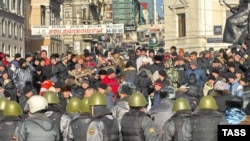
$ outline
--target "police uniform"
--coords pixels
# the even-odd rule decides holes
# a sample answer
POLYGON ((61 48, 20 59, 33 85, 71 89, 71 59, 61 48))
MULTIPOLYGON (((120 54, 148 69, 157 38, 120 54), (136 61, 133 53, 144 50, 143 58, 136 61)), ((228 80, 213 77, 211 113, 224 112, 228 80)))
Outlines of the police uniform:
POLYGON ((133 94, 132 94, 129 100, 129 104, 130 108, 129 112, 125 113, 121 121, 121 130, 122 140, 125 141, 129 141, 133 140, 140 141, 158 141, 158 133, 155 131, 157 131, 156 126, 152 120, 149 115, 144 112, 141 111, 141 108, 143 108, 147 105, 147 101, 145 97, 140 93, 135 93, 133 94))
POLYGON ((11 101, 7 102, 5 110, 3 111, 4 117, 0 122, 0 140, 3 141, 9 141, 16 140, 17 128, 21 122, 21 118, 22 112, 20 105, 15 101, 11 101))
POLYGON ((91 119, 90 111, 88 103, 89 98, 83 98, 80 105, 80 111, 81 113, 79 117, 71 121, 69 125, 68 138, 69 141, 86 141, 87 137, 87 131, 89 123, 91 119))
MULTIPOLYGON (((191 113, 191 109, 189 104, 187 100, 183 98, 179 98, 174 102, 173 111, 174 112, 176 113, 167 121, 165 123, 162 130, 162 140, 165 141, 189 141, 191 138, 184 137, 182 132, 186 132, 183 129, 183 125, 186 120, 190 119, 191 113)), ((183 134, 186 135, 185 133, 183 134)))
POLYGON ((31 141, 40 140, 42 139, 48 141, 59 141, 60 137, 59 130, 55 124, 47 117, 46 116, 44 112, 47 108, 48 107, 48 103, 46 99, 42 96, 41 96, 35 95, 37 96, 33 96, 29 99, 27 103, 28 103, 31 115, 30 117, 20 124, 17 135, 17 140, 20 141, 31 141))
POLYGON ((106 99, 104 95, 100 93, 95 93, 90 97, 89 102, 89 104, 91 108, 91 113, 93 117, 89 125, 87 133, 87 141, 119 141, 119 128, 118 121, 113 117, 111 112, 107 107, 107 103, 106 99))

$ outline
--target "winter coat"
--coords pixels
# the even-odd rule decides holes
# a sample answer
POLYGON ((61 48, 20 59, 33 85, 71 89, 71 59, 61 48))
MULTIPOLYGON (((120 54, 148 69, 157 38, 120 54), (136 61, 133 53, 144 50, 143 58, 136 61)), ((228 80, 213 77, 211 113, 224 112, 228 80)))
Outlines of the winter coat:
POLYGON ((107 75, 102 81, 101 79, 101 83, 107 84, 111 89, 114 95, 115 98, 118 93, 119 83, 117 79, 118 78, 114 78, 110 79, 107 75))
POLYGON ((184 123, 183 128, 186 129, 186 132, 184 132, 185 136, 184 134, 185 137, 190 137, 190 141, 192 140, 193 141, 217 141, 218 135, 218 125, 227 125, 228 123, 227 121, 222 114, 216 111, 216 110, 201 109, 194 112, 191 117, 190 120, 186 120, 184 123))
POLYGON ((64 81, 67 79, 68 75, 68 70, 67 66, 62 63, 62 61, 61 61, 56 64, 52 73, 52 76, 56 76, 57 80, 57 82, 55 83, 64 84, 64 81))
POLYGON ((160 64, 155 63, 149 66, 149 68, 151 73, 154 74, 155 70, 156 71, 164 70, 165 67, 163 63, 158 63, 160 64))
POLYGON ((3 86, 3 87, 5 90, 3 91, 8 91, 11 95, 11 100, 12 100, 16 101, 17 97, 16 96, 16 90, 17 90, 13 81, 11 79, 10 81, 3 86))
POLYGON ((60 138, 59 130, 55 124, 47 117, 46 117, 44 113, 37 113, 33 114, 20 125, 17 135, 17 140, 20 141, 37 141, 41 140, 52 141, 58 141, 60 138))
POLYGON ((191 114, 191 110, 179 110, 181 111, 177 111, 168 121, 166 121, 163 127, 163 131, 162 138, 163 141, 190 141, 190 138, 188 138, 184 136, 186 131, 185 130, 183 127, 183 123, 187 120, 190 120, 191 114))
POLYGON ((137 73, 136 69, 132 67, 128 67, 130 68, 125 68, 122 73, 122 75, 126 76, 125 77, 125 81, 128 82, 134 83, 137 73))
POLYGON ((148 98, 149 92, 150 87, 152 87, 152 82, 146 71, 147 70, 142 70, 136 77, 134 84, 135 84, 136 88, 136 90, 142 93, 145 97, 146 98, 148 98))
POLYGON ((44 80, 42 75, 43 74, 39 75, 35 72, 33 74, 33 82, 32 82, 34 87, 38 93, 39 91, 40 93, 41 85, 42 84, 44 80))
POLYGON ((154 122, 157 127, 157 132, 161 132, 161 131, 163 127, 163 123, 164 123, 168 120, 169 120, 172 115, 173 115, 173 110, 172 112, 173 106, 173 101, 167 98, 163 98, 165 99, 161 99, 161 101, 160 105, 152 107, 149 112, 149 113, 151 116, 154 122))
POLYGON ((230 85, 232 85, 232 91, 230 92, 232 95, 236 95, 240 97, 244 96, 243 95, 243 88, 242 87, 236 79, 232 84, 228 83, 227 82, 226 89, 226 90, 230 90, 230 85))
POLYGON ((230 96, 229 92, 224 90, 225 91, 221 90, 214 90, 213 95, 214 98, 218 106, 218 110, 220 113, 224 113, 227 107, 226 105, 226 101, 230 96))
POLYGON ((187 83, 189 79, 189 75, 192 73, 194 73, 196 75, 197 83, 200 87, 203 87, 205 83, 207 80, 206 79, 206 75, 203 69, 196 68, 195 70, 187 69, 185 75, 186 81, 187 83))
POLYGON ((32 83, 32 71, 28 68, 18 68, 15 72, 13 76, 14 85, 15 83, 17 90, 18 88, 19 95, 23 95, 23 89, 25 86, 27 82, 32 83))
POLYGON ((94 110, 93 108, 95 114, 92 120, 90 121, 87 134, 87 141, 118 141, 119 139, 119 125, 116 119, 113 117, 111 112, 107 107, 103 106, 94 106, 94 110), (94 133, 93 131, 94 128, 94 133))
POLYGON ((120 123, 122 118, 125 113, 129 111, 130 108, 128 104, 129 96, 128 96, 124 98, 117 102, 117 103, 111 110, 113 117, 118 120, 119 125, 120 123))

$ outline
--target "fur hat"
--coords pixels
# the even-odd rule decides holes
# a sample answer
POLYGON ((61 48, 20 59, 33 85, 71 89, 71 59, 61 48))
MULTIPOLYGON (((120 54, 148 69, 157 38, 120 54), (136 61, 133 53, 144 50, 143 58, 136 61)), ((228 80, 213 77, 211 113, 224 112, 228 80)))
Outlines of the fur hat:
POLYGON ((119 93, 122 94, 132 95, 134 93, 136 88, 134 84, 129 82, 127 82, 123 83, 122 85, 120 85, 119 89, 119 93))

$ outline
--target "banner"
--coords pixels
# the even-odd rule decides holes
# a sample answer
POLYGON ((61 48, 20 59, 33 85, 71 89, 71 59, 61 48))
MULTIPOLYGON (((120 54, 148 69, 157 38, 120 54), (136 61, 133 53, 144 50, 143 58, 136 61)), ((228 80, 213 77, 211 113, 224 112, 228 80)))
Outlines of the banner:
POLYGON ((122 24, 109 24, 105 25, 62 25, 46 26, 40 25, 42 26, 32 26, 31 31, 32 29, 32 35, 76 35, 91 34, 95 34, 114 33, 124 33, 124 25, 122 24))

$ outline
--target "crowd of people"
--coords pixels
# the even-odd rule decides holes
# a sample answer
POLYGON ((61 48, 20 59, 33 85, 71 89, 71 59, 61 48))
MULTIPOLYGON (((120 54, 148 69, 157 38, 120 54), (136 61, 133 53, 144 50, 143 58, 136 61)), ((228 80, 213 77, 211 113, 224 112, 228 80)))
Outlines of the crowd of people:
POLYGON ((129 60, 125 61, 120 55, 119 48, 99 54, 94 54, 86 49, 81 55, 68 52, 64 55, 54 54, 47 56, 47 52, 43 50, 38 54, 27 53, 24 57, 17 53, 13 60, 8 61, 5 53, 0 53, 0 140, 36 141, 40 140, 53 141, 78 141, 82 140, 93 141, 156 141, 160 140, 167 141, 217 141, 217 125, 224 125, 249 124, 250 106, 249 102, 250 92, 250 62, 248 45, 244 43, 242 45, 216 50, 212 48, 199 52, 194 51, 190 52, 172 46, 168 52, 161 48, 157 50, 140 47, 128 52, 129 60))

